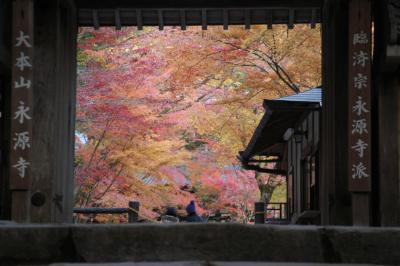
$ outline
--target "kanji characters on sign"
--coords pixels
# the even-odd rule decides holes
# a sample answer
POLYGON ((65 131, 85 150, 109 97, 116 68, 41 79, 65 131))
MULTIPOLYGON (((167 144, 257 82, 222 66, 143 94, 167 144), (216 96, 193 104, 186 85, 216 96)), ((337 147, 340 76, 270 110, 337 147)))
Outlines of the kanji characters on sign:
POLYGON ((352 125, 352 134, 358 133, 357 134, 361 135, 365 133, 368 133, 367 126, 367 122, 365 118, 361 119, 353 120, 352 125))
POLYGON ((31 88, 31 80, 24 80, 26 79, 22 76, 21 75, 19 81, 16 81, 14 82, 15 88, 27 88, 27 89, 31 88))
POLYGON ((368 148, 368 144, 361 139, 358 139, 357 143, 351 147, 353 150, 357 151, 360 158, 363 158, 364 154, 364 151, 368 148))
POLYGON ((18 148, 25 150, 26 148, 30 148, 29 137, 29 132, 25 131, 26 132, 16 133, 15 132, 15 136, 13 139, 15 142, 14 147, 13 147, 15 151, 18 148))
POLYGON ((367 108, 366 107, 367 103, 364 101, 363 100, 362 96, 358 96, 358 99, 355 104, 352 108, 353 112, 354 112, 359 116, 360 116, 365 113, 367 113, 369 112, 367 108))
POLYGON ((353 45, 362 44, 368 44, 368 42, 369 42, 367 33, 363 32, 365 31, 361 31, 357 33, 354 33, 353 36, 353 45))
POLYGON ((23 45, 26 47, 31 48, 32 46, 29 42, 28 40, 30 39, 29 35, 24 35, 26 34, 22 31, 19 31, 19 35, 16 39, 16 43, 15 47, 19 47, 23 45))
POLYGON ((25 102, 21 101, 19 103, 18 109, 15 113, 14 119, 18 120, 20 124, 23 124, 25 119, 28 120, 32 119, 31 118, 28 114, 28 113, 30 109, 29 107, 25 107, 24 103, 25 102))
POLYGON ((25 68, 29 68, 32 67, 31 63, 28 61, 30 61, 30 57, 25 55, 25 53, 24 52, 20 52, 20 56, 17 58, 16 59, 16 63, 15 65, 21 70, 19 71, 24 71, 25 68))
POLYGON ((354 88, 360 89, 368 87, 367 86, 368 78, 367 76, 360 73, 357 73, 357 77, 356 75, 353 79, 354 83, 354 88))
POLYGON ((348 68, 349 72, 348 89, 348 131, 348 156, 349 160, 348 164, 349 186, 350 191, 355 192, 369 192, 371 189, 371 164, 370 151, 371 147, 370 138, 371 128, 370 124, 371 118, 371 55, 371 43, 372 30, 371 20, 367 12, 361 11, 365 9, 369 10, 369 1, 349 1, 349 33, 348 68))
POLYGON ((31 26, 33 23, 31 15, 33 11, 27 12, 25 4, 15 9, 14 18, 20 22, 15 24, 16 28, 13 28, 13 59, 12 79, 13 79, 11 95, 12 101, 11 139, 10 144, 11 153, 10 164, 12 174, 11 183, 15 182, 18 187, 22 185, 29 185, 29 180, 26 178, 29 177, 30 156, 30 151, 32 143, 31 134, 32 107, 31 107, 33 80, 32 82, 33 72, 33 29, 31 26), (20 179, 24 179, 23 183, 20 179))
POLYGON ((359 164, 353 164, 352 167, 352 173, 353 171, 352 178, 355 179, 361 179, 367 177, 369 177, 368 173, 366 171, 367 169, 362 162, 357 163, 359 164))
POLYGON ((354 52, 353 55, 353 66, 358 66, 365 67, 367 62, 369 59, 369 57, 367 53, 363 51, 358 51, 360 52, 354 52))
POLYGON ((13 164, 13 168, 16 168, 18 171, 18 175, 22 178, 24 178, 26 173, 26 170, 30 164, 30 163, 23 158, 21 157, 20 156, 18 161, 14 166, 13 164))

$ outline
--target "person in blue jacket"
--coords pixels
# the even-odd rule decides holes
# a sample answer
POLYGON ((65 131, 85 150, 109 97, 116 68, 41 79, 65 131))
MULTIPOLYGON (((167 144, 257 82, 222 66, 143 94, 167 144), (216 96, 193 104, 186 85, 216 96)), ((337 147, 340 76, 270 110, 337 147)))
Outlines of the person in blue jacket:
POLYGON ((187 205, 186 209, 187 215, 185 219, 186 222, 203 222, 203 219, 198 215, 197 215, 195 206, 195 202, 193 200, 187 205))

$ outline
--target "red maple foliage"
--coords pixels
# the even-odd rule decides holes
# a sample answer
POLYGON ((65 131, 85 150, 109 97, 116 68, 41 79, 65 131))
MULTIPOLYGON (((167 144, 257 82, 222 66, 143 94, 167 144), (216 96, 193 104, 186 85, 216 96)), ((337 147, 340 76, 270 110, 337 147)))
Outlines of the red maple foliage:
MULTIPOLYGON (((140 31, 126 27, 120 32, 108 27, 97 31, 81 27, 78 38, 77 144, 76 149, 76 206, 125 207, 129 200, 137 200, 141 202, 140 216, 154 221, 163 211, 166 206, 175 206, 182 215, 189 200, 195 200, 200 214, 208 214, 220 210, 230 213, 235 219, 246 221, 253 204, 260 196, 254 172, 241 170, 236 154, 245 147, 262 114, 262 99, 288 94, 319 82, 313 75, 297 76, 297 68, 288 54, 276 49, 274 57, 269 59, 268 45, 256 41, 255 37, 265 36, 261 28, 248 32, 234 28, 227 33, 215 30, 206 33, 197 28, 191 28, 186 31, 169 27, 162 32, 150 27, 140 31)), ((300 31, 299 35, 312 39, 314 35, 300 31)))

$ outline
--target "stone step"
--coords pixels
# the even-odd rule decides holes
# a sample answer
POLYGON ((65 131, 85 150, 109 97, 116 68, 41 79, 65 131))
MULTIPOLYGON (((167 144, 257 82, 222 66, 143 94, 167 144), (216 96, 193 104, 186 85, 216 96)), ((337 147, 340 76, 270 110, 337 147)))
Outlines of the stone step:
POLYGON ((263 262, 249 262, 245 261, 239 262, 225 262, 203 261, 182 261, 178 262, 136 262, 114 263, 95 263, 97 264, 89 263, 55 263, 48 266, 373 266, 373 264, 341 264, 319 263, 291 263, 263 262))
POLYGON ((355 263, 400 265, 400 228, 337 227, 266 225, 219 224, 173 224, 169 225, 141 224, 105 225, 0 225, 0 265, 34 264, 43 265, 59 262, 84 262, 97 263, 133 261, 138 262, 152 261, 157 262, 182 261, 219 261, 280 262, 315 263, 355 263))

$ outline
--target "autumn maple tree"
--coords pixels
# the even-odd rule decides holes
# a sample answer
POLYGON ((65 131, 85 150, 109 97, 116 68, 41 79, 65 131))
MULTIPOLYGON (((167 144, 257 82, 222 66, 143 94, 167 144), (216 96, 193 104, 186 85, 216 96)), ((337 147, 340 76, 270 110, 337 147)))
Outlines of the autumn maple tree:
POLYGON ((213 26, 206 32, 194 26, 186 31, 170 27, 160 31, 154 28, 145 28, 142 32, 130 27, 117 32, 112 28, 103 28, 97 31, 87 28, 81 28, 78 37, 78 69, 76 167, 76 206, 126 206, 129 200, 138 200, 141 204, 140 215, 147 219, 156 219, 166 206, 176 206, 183 214, 185 205, 192 199, 196 201, 201 214, 224 210, 237 219, 246 222, 253 203, 268 194, 269 200, 275 189, 284 179, 270 175, 262 175, 242 169, 236 157, 239 151, 244 149, 263 114, 262 101, 298 92, 320 84, 320 30, 301 26, 289 31, 283 26, 268 30, 263 26, 255 26, 249 31, 237 26, 227 31, 213 26))

